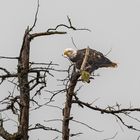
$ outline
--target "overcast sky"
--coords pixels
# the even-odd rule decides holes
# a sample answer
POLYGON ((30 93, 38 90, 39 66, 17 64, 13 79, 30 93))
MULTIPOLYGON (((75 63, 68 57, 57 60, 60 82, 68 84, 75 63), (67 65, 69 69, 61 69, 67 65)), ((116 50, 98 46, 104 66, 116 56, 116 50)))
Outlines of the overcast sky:
MULTIPOLYGON (((103 107, 114 105, 118 102, 124 107, 129 107, 130 103, 135 107, 139 107, 140 89, 139 82, 140 84, 140 66, 139 62, 140 58, 139 52, 140 52, 140 0, 58 0, 40 0, 40 6, 37 23, 34 32, 39 32, 44 31, 61 23, 68 24, 67 16, 71 17, 72 24, 78 28, 87 28, 91 30, 91 32, 85 31, 68 31, 68 35, 59 35, 47 37, 42 37, 34 40, 31 44, 31 61, 46 62, 53 61, 60 64, 60 68, 64 69, 68 67, 69 61, 61 56, 65 48, 75 48, 71 40, 72 36, 76 45, 80 49, 88 46, 101 52, 106 55, 111 49, 111 52, 106 56, 113 61, 118 63, 118 69, 113 69, 109 68, 95 71, 96 73, 101 75, 96 77, 90 84, 82 84, 83 87, 78 95, 80 99, 86 102, 91 102, 98 98, 99 98, 94 104, 103 107)), ((36 10, 37 2, 36 0, 16 0, 12 1, 6 0, 2 0, 0 4, 0 15, 1 19, 0 24, 0 56, 18 56, 21 46, 24 32, 27 26, 31 26, 33 23, 36 10)), ((131 140, 136 140, 140 133, 129 130, 123 126, 120 127, 113 116, 100 114, 88 109, 81 109, 75 105, 73 108, 72 115, 75 119, 91 125, 91 126, 104 131, 100 133, 92 131, 78 124, 74 123, 71 124, 72 132, 81 131, 85 134, 71 139, 74 140, 102 140, 113 136, 118 131, 118 135, 113 139, 118 140, 122 140, 126 139, 131 140)), ((40 114, 42 114, 46 120, 49 119, 61 118, 61 111, 57 117, 57 113, 50 109, 49 111, 51 115, 46 114, 48 110, 36 115, 36 117, 32 115, 31 122, 40 121, 40 114)), ((40 132, 31 134, 31 140, 46 139, 49 132, 43 135, 42 131, 40 132)), ((1 66, 9 67, 12 71, 16 70, 16 62, 5 63, 5 61, 0 61, 1 66)), ((5 85, 0 90, 4 93, 0 96, 4 97, 8 87, 5 85)), ((54 87, 54 83, 48 82, 48 90, 54 87)), ((61 106, 64 106, 64 100, 58 97, 61 106)), ((51 139, 55 138, 56 133, 51 133, 50 138, 51 139)), ((128 120, 128 124, 132 125, 132 121, 128 120)), ((61 30, 66 31, 65 27, 61 30)), ((56 78, 60 78, 58 74, 56 78)), ((139 124, 138 128, 140 128, 139 124)))

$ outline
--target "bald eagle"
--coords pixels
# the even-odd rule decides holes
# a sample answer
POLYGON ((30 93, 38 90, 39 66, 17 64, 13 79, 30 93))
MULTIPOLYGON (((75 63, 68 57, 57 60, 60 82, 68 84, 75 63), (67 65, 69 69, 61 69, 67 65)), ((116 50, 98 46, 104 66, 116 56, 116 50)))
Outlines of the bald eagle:
MULTIPOLYGON (((90 47, 89 50, 89 54, 86 62, 85 67, 83 72, 81 72, 81 77, 83 78, 82 80, 88 82, 89 80, 90 74, 99 68, 108 67, 113 67, 113 68, 117 67, 117 64, 111 61, 107 58, 100 52, 92 49, 90 47), (86 77, 85 80, 84 79, 84 77, 86 77)), ((68 48, 64 50, 64 56, 66 57, 75 64, 76 68, 80 70, 85 56, 86 50, 86 48, 78 50, 75 50, 71 48, 68 48)))

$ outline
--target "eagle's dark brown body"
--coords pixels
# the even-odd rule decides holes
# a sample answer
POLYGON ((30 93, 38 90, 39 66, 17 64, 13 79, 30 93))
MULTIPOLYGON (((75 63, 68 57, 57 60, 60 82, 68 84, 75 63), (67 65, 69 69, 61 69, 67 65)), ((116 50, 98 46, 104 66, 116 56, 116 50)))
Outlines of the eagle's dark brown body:
MULTIPOLYGON (((85 66, 85 70, 89 72, 90 73, 91 73, 95 70, 99 68, 106 67, 116 67, 117 65, 116 63, 112 62, 102 54, 102 53, 95 50, 89 48, 89 54, 86 65, 85 66)), ((86 49, 82 49, 77 51, 77 55, 73 58, 71 58, 69 59, 73 62, 75 62, 76 68, 79 69, 81 68, 82 63, 85 56, 86 49)))

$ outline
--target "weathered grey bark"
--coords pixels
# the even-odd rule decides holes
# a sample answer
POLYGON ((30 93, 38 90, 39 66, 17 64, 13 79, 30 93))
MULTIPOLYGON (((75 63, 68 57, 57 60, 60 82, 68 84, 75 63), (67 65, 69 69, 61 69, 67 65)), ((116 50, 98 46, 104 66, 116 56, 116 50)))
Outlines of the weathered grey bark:
POLYGON ((77 83, 78 79, 80 76, 79 72, 75 72, 74 69, 71 77, 70 82, 68 86, 68 89, 66 95, 66 99, 65 106, 63 110, 63 117, 62 132, 62 139, 65 140, 69 140, 70 135, 69 122, 72 118, 70 115, 71 111, 72 104, 72 100, 75 93, 74 92, 75 87, 77 83))
MULTIPOLYGON (((9 75, 12 77, 18 77, 18 87, 20 91, 19 101, 20 106, 19 122, 18 131, 16 133, 12 134, 8 133, 4 128, 3 125, 3 121, 1 118, 0 123, 0 136, 7 140, 28 140, 28 136, 29 118, 29 112, 30 104, 29 106, 30 100, 30 90, 28 78, 29 69, 29 65, 30 47, 30 41, 31 41, 29 32, 29 28, 27 28, 24 35, 23 39, 22 48, 21 48, 19 57, 17 57, 18 61, 18 69, 17 74, 11 75, 13 74, 7 73, 6 78, 10 76, 9 75)), ((9 109, 8 107, 7 109, 9 109)))
POLYGON ((20 111, 19 126, 18 131, 21 135, 21 140, 28 140, 28 133, 29 117, 29 108, 30 104, 29 106, 30 98, 30 89, 28 80, 29 64, 30 47, 30 43, 29 32, 28 28, 27 28, 24 35, 22 47, 20 53, 18 64, 18 79, 20 91, 20 111))

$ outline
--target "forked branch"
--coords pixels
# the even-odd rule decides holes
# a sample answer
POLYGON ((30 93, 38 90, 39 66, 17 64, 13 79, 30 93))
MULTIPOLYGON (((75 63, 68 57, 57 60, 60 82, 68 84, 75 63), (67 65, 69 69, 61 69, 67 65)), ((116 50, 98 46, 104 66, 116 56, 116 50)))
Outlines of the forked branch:
MULTIPOLYGON (((128 128, 133 130, 140 131, 140 129, 135 128, 133 125, 129 125, 125 123, 121 117, 120 118, 119 114, 123 114, 127 116, 127 114, 130 114, 132 112, 140 112, 140 108, 125 108, 119 109, 121 108, 116 109, 113 107, 109 107, 105 109, 97 107, 98 106, 92 106, 91 104, 83 102, 84 101, 77 100, 73 100, 72 103, 75 103, 79 105, 80 104, 84 106, 93 110, 101 112, 101 114, 105 114, 103 113, 108 114, 110 114, 116 117, 122 124, 128 128)), ((132 116, 131 118, 133 119, 132 116)))

